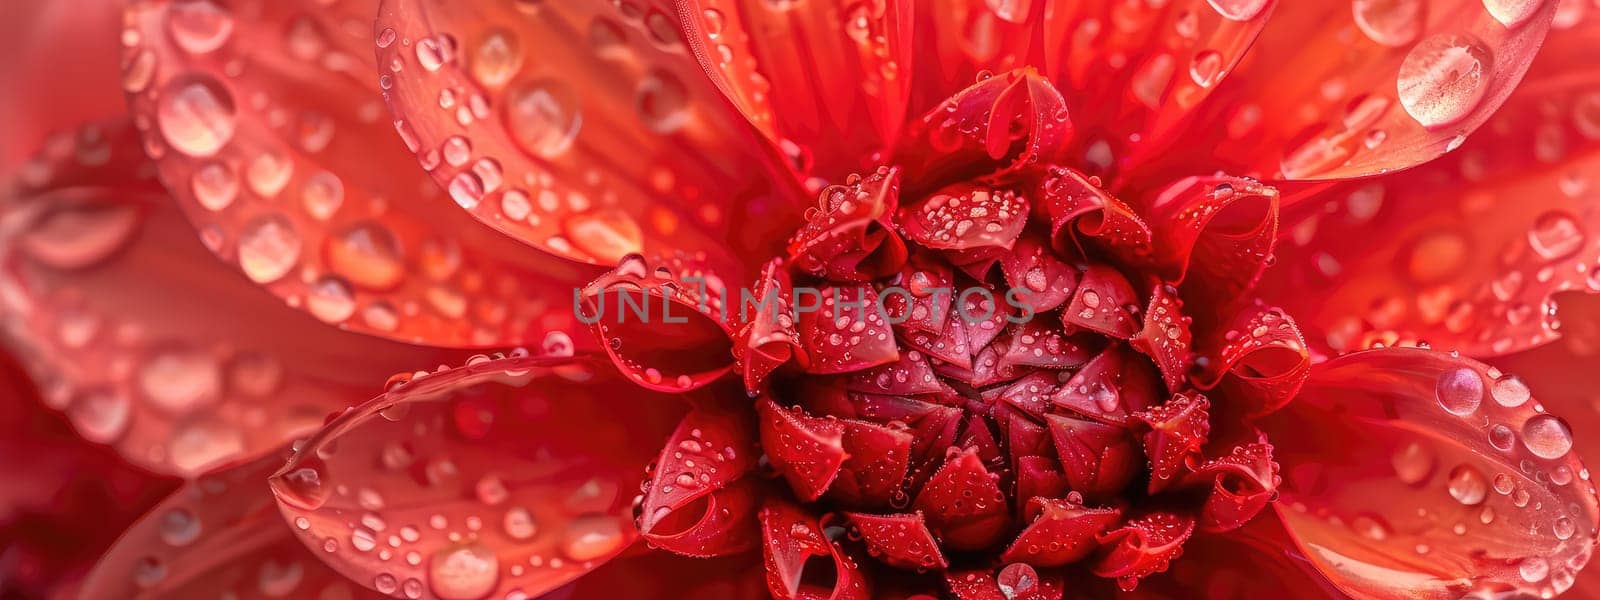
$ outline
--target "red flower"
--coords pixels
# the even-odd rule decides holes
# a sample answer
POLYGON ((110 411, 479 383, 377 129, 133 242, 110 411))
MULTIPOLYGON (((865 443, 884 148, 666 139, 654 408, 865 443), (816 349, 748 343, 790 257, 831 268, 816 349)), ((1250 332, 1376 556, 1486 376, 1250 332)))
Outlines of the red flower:
POLYGON ((17 488, 0 510, 0 591, 12 595, 443 598, 684 597, 1055 599, 1069 595, 1419 597, 1559 594, 1575 586, 1596 542, 1600 505, 1580 456, 1600 451, 1581 432, 1593 421, 1600 262, 1600 80, 1593 74, 1600 6, 1591 0, 1113 1, 707 0, 681 1, 135 0, 123 11, 98 4, 20 8, 2 18, 18 69, 4 72, 7 194, 0 201, 0 301, 7 349, 38 386, 7 388, 6 446, 17 488))

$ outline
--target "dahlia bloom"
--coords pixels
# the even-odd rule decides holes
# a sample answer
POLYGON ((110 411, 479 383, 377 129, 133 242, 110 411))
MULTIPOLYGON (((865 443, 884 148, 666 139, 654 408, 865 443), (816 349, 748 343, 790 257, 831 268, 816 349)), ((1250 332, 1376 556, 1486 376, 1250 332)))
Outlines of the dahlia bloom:
POLYGON ((1105 0, 614 0, 99 0, 0 8, 12 52, 4 79, 0 275, 8 490, 0 507, 0 594, 8 597, 811 598, 1317 597, 1432 598, 1600 595, 1584 569, 1600 533, 1600 507, 1588 469, 1600 333, 1600 87, 1600 3, 1593 0, 1105 0))

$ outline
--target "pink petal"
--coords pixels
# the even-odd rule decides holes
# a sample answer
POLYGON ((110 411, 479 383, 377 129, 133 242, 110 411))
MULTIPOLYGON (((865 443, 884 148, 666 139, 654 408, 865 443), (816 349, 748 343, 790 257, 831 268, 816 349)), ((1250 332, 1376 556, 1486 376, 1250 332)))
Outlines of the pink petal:
POLYGON ((859 513, 847 513, 850 524, 866 546, 868 554, 890 566, 906 569, 945 569, 949 563, 940 550, 938 543, 928 529, 921 513, 878 515, 859 513))
POLYGON ((1440 598, 1457 596, 1466 585, 1534 595, 1559 592, 1591 555, 1600 507, 1577 454, 1571 451, 1573 437, 1564 421, 1543 412, 1518 381, 1490 367, 1442 352, 1397 348, 1349 354, 1318 366, 1295 402, 1264 422, 1285 475, 1277 508, 1299 548, 1342 590, 1351 594, 1440 598))
POLYGON ((761 504, 762 481, 751 476, 759 456, 756 426, 743 413, 702 409, 693 411, 678 424, 653 466, 651 479, 640 502, 639 523, 642 535, 650 544, 680 554, 691 556, 721 556, 752 550, 758 541, 755 515, 761 504))
POLYGON ((335 419, 305 443, 270 480, 281 511, 306 547, 333 550, 320 555, 329 565, 356 582, 384 592, 394 580, 426 582, 428 598, 479 598, 518 590, 535 595, 560 586, 623 551, 637 536, 629 501, 641 472, 683 410, 665 397, 650 397, 621 379, 608 376, 593 363, 546 359, 485 357, 461 367, 419 375, 335 419), (616 423, 618 427, 588 427, 582 423, 616 423))
MULTIPOLYGON (((113 446, 126 460, 160 473, 191 475, 213 463, 278 447, 285 439, 318 427, 324 415, 370 395, 393 373, 465 359, 467 354, 403 344, 338 330, 287 306, 222 264, 193 236, 193 230, 149 173, 134 132, 126 124, 87 127, 42 154, 47 175, 25 183, 17 195, 0 202, 0 227, 14 233, 0 247, 0 280, 9 327, 8 343, 36 380, 46 385, 52 407, 64 411, 82 437, 94 443, 113 446)), ((573 352, 571 339, 557 332, 550 339, 560 352, 573 352)))
POLYGON ((735 308, 726 304, 730 299, 726 286, 716 273, 682 254, 652 263, 636 255, 624 257, 616 268, 592 282, 580 291, 583 311, 579 318, 593 328, 617 368, 641 386, 661 392, 684 392, 707 385, 735 368, 731 325, 735 308))
MULTIPOLYGON (((168 497, 128 529, 88 575, 79 593, 85 598, 130 598, 134 597, 197 598, 221 595, 248 600, 289 597, 382 598, 386 595, 364 589, 324 563, 321 548, 314 550, 301 544, 276 510, 265 480, 283 463, 284 451, 269 451, 247 462, 233 463, 203 474, 168 497)), ((419 598, 425 586, 422 579, 389 578, 369 584, 389 594, 416 593, 419 598)))
POLYGON ((913 63, 911 31, 915 1, 901 0, 868 4, 831 0, 793 9, 771 7, 760 0, 698 0, 686 3, 681 12, 690 47, 714 82, 727 93, 730 100, 789 157, 798 173, 835 181, 875 164, 874 155, 893 144, 904 119, 913 63))
POLYGON ((728 101, 693 56, 673 7, 583 3, 558 9, 506 2, 470 6, 435 0, 383 0, 374 28, 380 81, 401 138, 455 202, 494 227, 558 255, 601 264, 613 263, 629 253, 653 255, 676 249, 708 252, 710 263, 724 270, 745 258, 731 253, 756 251, 762 259, 772 255, 772 243, 790 230, 801 206, 798 186, 770 143, 728 101))
POLYGON ((76 3, 10 3, 0 9, 0 35, 7 39, 14 56, 27 58, 17 61, 0 76, 0 87, 24 93, 9 93, 0 99, 0 131, 6 131, 7 143, 0 150, 0 173, 14 173, 30 154, 59 129, 82 123, 114 118, 126 114, 126 106, 120 97, 119 40, 124 2, 117 0, 89 0, 76 3))
MULTIPOLYGON (((309 0, 237 0, 200 4, 162 0, 140 0, 129 7, 124 79, 131 110, 163 179, 208 247, 254 282, 326 323, 387 338, 454 347, 536 343, 548 328, 577 329, 570 312, 550 309, 570 305, 570 290, 599 274, 588 265, 531 251, 514 239, 480 230, 472 218, 462 214, 412 161, 381 106, 370 37, 362 27, 352 32, 347 23, 371 20, 378 0, 352 0, 331 8, 309 0)), ((462 159, 454 149, 445 151, 446 162, 462 159)))
POLYGON ((6 593, 27 598, 58 597, 76 585, 95 560, 137 519, 181 484, 177 479, 159 476, 128 464, 113 450, 84 440, 76 434, 67 418, 44 403, 39 391, 13 357, 0 352, 0 455, 11 457, 0 472, 7 484, 0 492, 0 537, 6 544, 4 566, 0 568, 6 593))
MULTIPOLYGON (((1545 37, 1558 2, 1485 3, 1479 0, 1446 0, 1439 2, 1284 2, 1250 52, 1196 116, 1195 122, 1208 124, 1176 138, 1172 147, 1207 147, 1205 170, 1224 168, 1243 174, 1291 179, 1334 179, 1377 174, 1418 165, 1441 155, 1486 122, 1517 85, 1545 37)), ((1195 173, 1196 163, 1179 168, 1195 173)), ((1180 158, 1167 163, 1188 163, 1180 158)))
POLYGON ((1080 502, 1035 497, 1029 501, 1028 511, 1031 521, 1001 557, 1005 563, 1023 562, 1040 567, 1059 566, 1083 560, 1100 547, 1096 537, 1121 520, 1122 510, 1117 508, 1087 508, 1080 502))
POLYGON ((1232 322, 1216 326, 1198 343, 1199 353, 1207 359, 1197 382, 1206 389, 1220 386, 1219 402, 1226 402, 1230 409, 1252 417, 1275 411, 1291 401, 1309 375, 1311 367, 1310 352, 1295 320, 1280 310, 1258 302, 1234 314, 1232 322))
MULTIPOLYGON (((1261 294, 1294 312, 1314 345, 1342 352, 1417 340, 1480 357, 1510 353, 1542 344, 1562 335, 1550 310, 1552 295, 1565 290, 1600 291, 1600 151, 1600 87, 1590 68, 1600 21, 1592 17, 1567 30, 1553 32, 1524 82, 1489 125, 1468 138, 1459 150, 1419 168, 1377 180, 1338 185, 1287 211, 1278 264, 1264 281, 1261 294)), ((1521 29, 1538 27, 1542 13, 1521 29)))

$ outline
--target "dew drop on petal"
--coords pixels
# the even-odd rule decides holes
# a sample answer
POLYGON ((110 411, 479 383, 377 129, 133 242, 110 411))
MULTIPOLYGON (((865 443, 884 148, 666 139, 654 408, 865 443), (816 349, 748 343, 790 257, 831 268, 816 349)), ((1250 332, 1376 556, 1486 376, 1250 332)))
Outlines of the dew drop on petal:
POLYGON ((1270 0, 1207 0, 1211 7, 1225 18, 1236 21, 1247 21, 1261 14, 1268 4, 1270 0))
POLYGON ((238 237, 238 261, 245 274, 256 283, 270 283, 286 275, 299 261, 302 241, 293 224, 280 214, 270 213, 258 217, 246 224, 238 237))
POLYGON ((198 75, 170 82, 158 100, 156 108, 156 123, 163 137, 172 147, 189 156, 204 157, 213 156, 232 139, 237 125, 232 96, 222 84, 208 76, 198 75))
POLYGON ((1523 424, 1522 438, 1524 446, 1534 455, 1546 459, 1555 459, 1565 456, 1571 449, 1573 442, 1571 434, 1566 424, 1556 417, 1546 414, 1540 414, 1529 419, 1523 424))
POLYGON ((499 582, 499 563, 497 555, 481 544, 473 543, 444 548, 435 553, 430 560, 428 575, 430 589, 440 598, 446 600, 476 600, 487 596, 499 582))
POLYGON ((191 54, 204 54, 217 49, 227 42, 234 28, 234 19, 230 13, 209 0, 191 1, 173 3, 167 17, 167 28, 170 35, 180 48, 191 54))
POLYGON ((639 224, 629 215, 619 210, 606 208, 570 216, 564 223, 565 233, 574 246, 602 261, 614 262, 627 255, 641 252, 642 234, 639 224))
POLYGON ((1508 28, 1514 28, 1528 21, 1543 5, 1544 0, 1483 0, 1484 7, 1495 19, 1508 28))
POLYGON ((1457 466, 1450 471, 1447 489, 1452 498, 1464 505, 1476 505, 1482 503, 1488 494, 1488 481, 1482 473, 1472 466, 1463 464, 1457 466))
POLYGON ((1418 442, 1412 442, 1399 448, 1390 459, 1397 476, 1404 484, 1413 485, 1426 480, 1433 470, 1435 458, 1433 452, 1418 442))
POLYGON ((1498 404, 1508 407, 1515 407, 1523 405, 1531 398, 1531 392, 1526 383, 1516 376, 1512 375, 1501 378, 1494 383, 1491 394, 1498 404))
POLYGON ((352 283, 363 288, 380 290, 392 288, 404 279, 406 267, 399 242, 392 232, 381 223, 369 221, 355 224, 341 233, 328 238, 325 251, 329 266, 352 283))
POLYGON ((1412 48, 1400 66, 1397 82, 1398 95, 1404 109, 1422 126, 1432 128, 1452 124, 1465 118, 1478 106, 1486 93, 1492 76, 1492 61, 1489 49, 1477 39, 1465 34, 1438 34, 1424 40, 1412 48))
POLYGON ((567 525, 562 546, 564 553, 573 560, 584 561, 599 559, 609 555, 618 549, 625 541, 617 517, 600 514, 592 514, 576 518, 567 525))
POLYGON ((1463 416, 1474 413, 1480 407, 1484 394, 1484 382, 1476 371, 1465 367, 1442 373, 1437 380, 1435 390, 1437 400, 1444 409, 1454 415, 1463 416))
POLYGON ((1412 43, 1420 36, 1424 25, 1424 11, 1425 3, 1421 0, 1352 0, 1352 11, 1354 20, 1358 27, 1369 39, 1383 46, 1394 48, 1402 47, 1412 43))
POLYGON ((510 135, 522 150, 543 158, 552 158, 562 155, 574 144, 582 125, 579 99, 575 89, 556 80, 535 79, 519 82, 508 91, 503 111, 503 117, 510 135))

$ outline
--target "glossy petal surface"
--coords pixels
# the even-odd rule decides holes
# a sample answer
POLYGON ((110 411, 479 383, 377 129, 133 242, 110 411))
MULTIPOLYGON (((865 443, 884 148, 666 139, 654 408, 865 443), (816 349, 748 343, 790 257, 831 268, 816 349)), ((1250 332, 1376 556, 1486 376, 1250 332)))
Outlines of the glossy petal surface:
POLYGON ((1563 590, 1573 570, 1585 565, 1592 550, 1598 511, 1593 486, 1584 476, 1569 427, 1557 417, 1540 411, 1523 387, 1507 387, 1507 376, 1485 365, 1439 352, 1416 349, 1384 349, 1351 354, 1318 366, 1297 400, 1265 422, 1285 477, 1277 510, 1300 549, 1346 593, 1445 598, 1478 589, 1519 590, 1534 594, 1563 590))
POLYGON ((378 591, 413 580, 425 583, 421 598, 478 598, 519 589, 533 595, 558 587, 623 551, 638 535, 630 516, 629 497, 642 468, 664 440, 681 407, 667 397, 645 397, 622 380, 597 373, 596 366, 557 359, 480 357, 461 367, 415 376, 387 393, 337 417, 304 444, 272 478, 272 489, 284 517, 307 548, 333 548, 322 558, 348 578, 378 591), (603 419, 626 419, 627 428, 578 427, 603 419))

